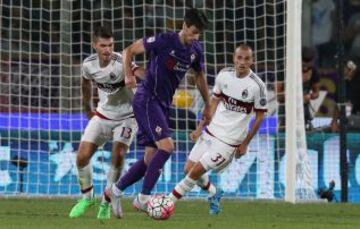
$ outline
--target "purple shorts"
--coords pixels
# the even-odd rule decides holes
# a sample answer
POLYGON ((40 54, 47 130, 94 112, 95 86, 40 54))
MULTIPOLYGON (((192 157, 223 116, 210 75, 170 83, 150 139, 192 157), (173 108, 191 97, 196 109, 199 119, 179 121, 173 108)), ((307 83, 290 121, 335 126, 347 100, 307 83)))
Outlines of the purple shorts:
POLYGON ((162 139, 170 137, 171 133, 169 129, 169 109, 166 107, 160 104, 160 102, 155 96, 151 96, 143 93, 136 93, 133 100, 133 108, 136 120, 138 124, 138 132, 137 136, 138 144, 145 146, 156 147, 155 141, 156 142, 162 139))

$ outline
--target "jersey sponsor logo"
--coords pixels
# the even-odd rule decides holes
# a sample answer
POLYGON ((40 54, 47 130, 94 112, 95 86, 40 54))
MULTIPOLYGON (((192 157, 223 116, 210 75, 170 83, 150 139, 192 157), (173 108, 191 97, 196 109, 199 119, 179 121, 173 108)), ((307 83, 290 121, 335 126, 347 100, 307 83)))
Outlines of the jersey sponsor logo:
POLYGON ((248 91, 246 88, 242 93, 242 98, 245 99, 248 97, 248 91))
POLYGON ((117 92, 121 87, 125 86, 125 85, 124 81, 121 81, 121 82, 113 84, 101 83, 95 82, 98 89, 104 92, 109 94, 113 94, 117 92))
POLYGON ((146 39, 147 43, 153 43, 155 41, 155 37, 153 36, 152 35, 151 37, 147 38, 147 41, 146 39))
POLYGON ((231 97, 224 94, 222 94, 223 102, 226 109, 229 110, 237 112, 244 113, 248 114, 252 112, 253 107, 253 103, 252 102, 250 103, 239 100, 231 97))
POLYGON ((260 103, 261 106, 264 106, 268 103, 267 102, 266 98, 261 98, 259 103, 260 103))
POLYGON ((112 72, 111 72, 109 76, 111 80, 115 80, 116 78, 116 74, 112 72))
POLYGON ((175 71, 186 72, 190 67, 190 65, 184 64, 178 61, 174 58, 173 57, 169 57, 166 61, 166 65, 167 69, 171 71, 175 71))
POLYGON ((195 54, 191 54, 190 59, 191 59, 191 63, 192 62, 195 60, 196 56, 195 54))

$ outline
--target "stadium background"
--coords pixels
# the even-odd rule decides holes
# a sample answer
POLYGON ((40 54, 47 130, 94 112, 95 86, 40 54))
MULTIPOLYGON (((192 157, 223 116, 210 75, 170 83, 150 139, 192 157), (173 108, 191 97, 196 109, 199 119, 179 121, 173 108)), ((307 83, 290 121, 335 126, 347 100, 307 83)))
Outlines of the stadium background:
MULTIPOLYGON (((274 81, 284 78, 285 58, 285 22, 284 1, 168 1, 162 0, 154 1, 19 1, 3 0, 1 4, 1 33, 0 54, 1 60, 0 83, 0 193, 6 195, 30 195, 71 196, 80 194, 76 180, 75 156, 81 133, 87 121, 81 113, 80 66, 82 60, 91 53, 91 31, 96 24, 107 23, 113 27, 116 40, 116 50, 120 51, 136 39, 159 32, 179 29, 185 9, 191 5, 206 11, 210 21, 210 25, 203 38, 206 54, 206 68, 209 85, 213 85, 215 75, 221 68, 231 65, 233 48, 241 41, 247 42, 255 48, 256 64, 254 68, 267 84, 269 91, 273 91, 274 81)), ((229 196, 252 198, 283 198, 284 176, 282 171, 284 160, 283 146, 277 141, 283 136, 276 132, 276 110, 264 123, 261 133, 254 142, 253 151, 225 174, 218 176, 212 175, 213 181, 223 186, 229 196), (261 138, 265 138, 266 146, 261 147, 261 138), (239 176, 239 180, 230 179, 235 175, 239 176), (239 170, 240 166, 247 169, 239 170)), ((180 88, 193 92, 194 104, 189 109, 191 113, 179 108, 174 109, 172 122, 173 128, 181 129, 173 134, 177 142, 177 153, 167 165, 155 192, 168 192, 182 175, 182 169, 186 154, 192 145, 187 136, 198 116, 201 105, 197 99, 190 75, 180 88)), ((307 136, 315 188, 326 188, 331 179, 339 184, 338 134, 315 133, 307 136)), ((360 169, 358 140, 360 135, 351 134, 349 145, 349 202, 359 202, 360 169)), ((101 193, 109 160, 109 144, 93 158, 96 195, 101 193)), ((322 87, 329 91, 328 100, 320 110, 322 116, 332 109, 332 97, 336 91, 336 72, 330 65, 323 67, 322 87)), ((128 157, 127 164, 142 156, 142 148, 135 148, 135 142, 128 157)), ((126 191, 130 195, 138 191, 139 185, 126 191)), ((196 189, 191 195, 198 196, 204 195, 196 189)), ((138 58, 137 62, 144 65, 144 58, 138 58)), ((339 195, 339 185, 336 185, 336 194, 339 195)))

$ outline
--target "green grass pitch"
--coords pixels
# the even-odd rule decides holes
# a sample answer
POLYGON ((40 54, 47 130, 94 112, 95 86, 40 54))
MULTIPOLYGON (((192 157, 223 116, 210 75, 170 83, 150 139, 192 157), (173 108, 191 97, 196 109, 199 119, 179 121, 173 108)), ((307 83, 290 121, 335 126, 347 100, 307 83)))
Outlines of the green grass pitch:
POLYGON ((223 229, 236 228, 243 229, 248 228, 252 229, 277 228, 305 229, 310 228, 318 229, 349 228, 360 228, 360 205, 342 204, 299 204, 295 205, 282 202, 248 202, 233 200, 223 200, 222 205, 223 211, 217 216, 212 216, 208 215, 208 207, 207 202, 200 200, 186 200, 178 202, 175 209, 175 213, 169 220, 163 221, 158 221, 150 219, 146 214, 136 212, 131 208, 131 199, 125 199, 123 202, 125 213, 125 218, 120 220, 115 218, 105 221, 96 220, 97 206, 90 209, 83 217, 76 219, 69 219, 68 214, 75 200, 69 199, 28 199, 0 198, 0 229, 12 228, 17 229, 39 229, 44 228, 48 229, 57 228, 66 229, 70 228, 83 229, 107 229, 128 228, 147 229, 151 228, 158 229, 162 228, 197 229, 205 228, 218 229, 223 229))

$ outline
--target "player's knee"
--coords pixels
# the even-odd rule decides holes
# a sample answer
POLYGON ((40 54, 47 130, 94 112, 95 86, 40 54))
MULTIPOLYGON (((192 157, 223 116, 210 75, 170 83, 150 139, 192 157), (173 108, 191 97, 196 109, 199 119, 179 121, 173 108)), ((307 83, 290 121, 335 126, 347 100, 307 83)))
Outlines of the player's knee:
POLYGON ((189 161, 187 161, 184 167, 184 173, 187 174, 189 173, 191 169, 194 165, 194 163, 189 161))
POLYGON ((174 143, 172 139, 168 138, 170 139, 165 139, 158 142, 158 149, 165 151, 169 153, 172 153, 175 149, 174 143))

